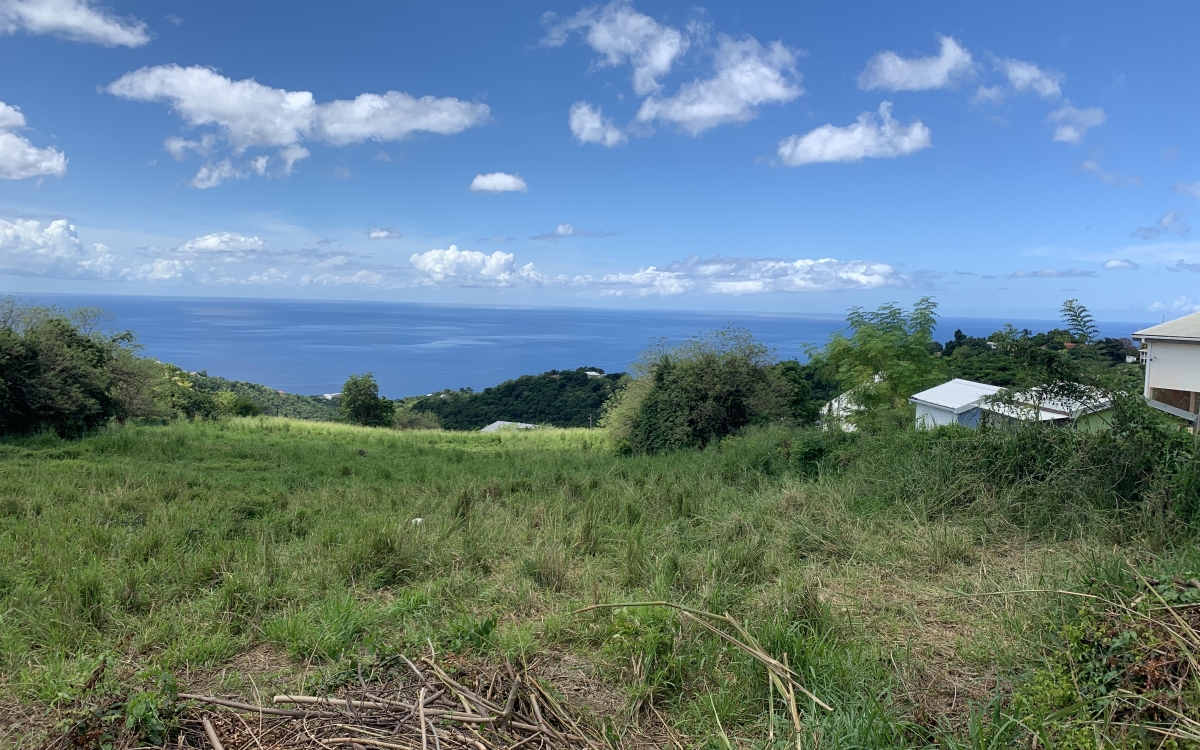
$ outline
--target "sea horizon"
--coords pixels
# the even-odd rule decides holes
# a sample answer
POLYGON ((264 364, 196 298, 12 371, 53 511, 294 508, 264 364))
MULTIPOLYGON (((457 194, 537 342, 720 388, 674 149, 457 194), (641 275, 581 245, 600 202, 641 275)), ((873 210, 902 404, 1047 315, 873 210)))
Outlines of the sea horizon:
MULTIPOLYGON (((805 359, 804 346, 825 344, 831 334, 845 327, 845 314, 603 308, 232 297, 168 297, 144 295, 35 293, 15 295, 28 302, 70 309, 83 306, 101 307, 114 315, 110 328, 133 331, 146 354, 192 371, 265 385, 282 391, 310 395, 338 392, 348 375, 373 371, 384 395, 395 398, 463 388, 482 389, 523 375, 588 366, 611 372, 626 371, 654 338, 677 342, 691 335, 731 325, 746 328, 784 359, 805 359)), ((1008 323, 1037 332, 1062 325, 1057 319, 940 316, 935 338, 948 341, 957 328, 972 336, 988 335, 1008 323)), ((1127 337, 1147 322, 1096 321, 1102 336, 1127 337)))

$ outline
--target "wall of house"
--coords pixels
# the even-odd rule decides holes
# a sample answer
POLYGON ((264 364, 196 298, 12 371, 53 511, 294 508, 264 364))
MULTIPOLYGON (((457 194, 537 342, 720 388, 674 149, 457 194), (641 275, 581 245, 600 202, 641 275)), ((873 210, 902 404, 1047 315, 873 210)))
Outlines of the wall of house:
POLYGON ((916 403, 916 423, 918 429, 931 429, 938 426, 947 425, 956 423, 956 415, 950 410, 936 407, 921 403, 916 403))
POLYGON ((1146 384, 1146 397, 1152 397, 1151 389, 1167 389, 1181 391, 1200 392, 1200 343, 1189 343, 1148 341, 1146 384))

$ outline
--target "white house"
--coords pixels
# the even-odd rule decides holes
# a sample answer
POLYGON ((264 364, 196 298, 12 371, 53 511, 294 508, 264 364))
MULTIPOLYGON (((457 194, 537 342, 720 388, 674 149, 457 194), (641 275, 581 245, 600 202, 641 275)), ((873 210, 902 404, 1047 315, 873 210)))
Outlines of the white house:
POLYGON ((1141 342, 1143 359, 1145 366, 1144 395, 1150 405, 1162 411, 1190 422, 1194 430, 1197 425, 1200 395, 1200 311, 1165 323, 1135 332, 1132 337, 1141 342))
POLYGON ((908 400, 916 406, 916 423, 918 429, 929 429, 939 426, 957 424, 972 428, 977 427, 980 419, 980 406, 981 400, 1002 390, 1000 387, 957 378, 916 394, 908 400))
POLYGON ((536 429, 538 425, 526 423, 519 423, 507 421, 496 421, 480 429, 481 432, 496 432, 502 430, 531 429, 536 429))

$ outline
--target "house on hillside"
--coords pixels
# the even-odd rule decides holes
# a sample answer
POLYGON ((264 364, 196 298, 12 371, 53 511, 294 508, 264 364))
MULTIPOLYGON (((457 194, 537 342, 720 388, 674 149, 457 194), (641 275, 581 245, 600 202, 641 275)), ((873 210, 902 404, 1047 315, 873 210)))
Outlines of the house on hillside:
POLYGON ((1009 424, 1019 421, 1035 421, 1061 425, 1072 424, 1078 429, 1088 431, 1105 429, 1109 426, 1108 413, 1112 408, 1112 400, 1100 390, 1092 387, 1076 386, 1071 393, 1056 393, 1053 388, 1037 387, 1013 394, 1010 398, 985 402, 982 406, 983 418, 990 424, 996 425, 1009 424))
POLYGON ((975 429, 982 423, 998 425, 1030 421, 1061 424, 1071 423, 1082 430, 1101 429, 1108 424, 1103 414, 1112 407, 1111 400, 1098 390, 1085 388, 1069 396, 1044 388, 1035 388, 1013 394, 1003 399, 991 397, 1000 395, 1005 390, 997 386, 960 379, 955 379, 914 395, 909 400, 916 408, 916 429, 926 429, 953 424, 975 429))
POLYGON ((508 421, 496 421, 480 429, 481 432, 496 432, 502 430, 533 429, 537 429, 537 425, 526 423, 520 423, 508 421))
POLYGON ((1200 395, 1200 311, 1165 323, 1135 332, 1131 337, 1141 342, 1141 353, 1145 368, 1144 395, 1150 406, 1188 423, 1193 430, 1197 430, 1200 395))
POLYGON ((1002 391, 1001 387, 956 378, 947 382, 914 395, 908 401, 916 406, 916 429, 931 429, 938 426, 957 424, 974 429, 978 426, 981 415, 981 400, 1002 391))

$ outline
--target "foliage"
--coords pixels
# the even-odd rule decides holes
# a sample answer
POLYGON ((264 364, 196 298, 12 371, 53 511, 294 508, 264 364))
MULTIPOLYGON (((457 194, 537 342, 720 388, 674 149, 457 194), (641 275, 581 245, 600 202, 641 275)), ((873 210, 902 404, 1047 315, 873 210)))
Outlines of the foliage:
POLYGON ((1068 299, 1062 304, 1061 317, 1077 343, 1087 345, 1093 344, 1099 333, 1093 317, 1084 305, 1076 299, 1068 299))
POLYGON ((403 406, 413 412, 434 415, 447 430, 476 430, 498 420, 552 425, 558 427, 588 427, 601 416, 605 402, 621 387, 624 373, 605 374, 601 368, 582 367, 574 370, 553 370, 537 375, 526 375, 476 393, 468 389, 457 391, 448 390, 422 397, 405 399, 403 406))
POLYGON ((887 304, 874 311, 852 308, 848 316, 850 334, 835 333, 824 348, 808 347, 808 353, 814 365, 824 367, 848 394, 857 410, 849 419, 858 427, 875 430, 911 425, 914 412, 907 398, 918 392, 946 380, 946 365, 934 352, 933 330, 936 324, 936 302, 925 296, 908 313, 895 304, 887 304))
MULTIPOLYGON (((196 387, 219 395, 224 392, 232 393, 236 399, 242 399, 255 403, 264 415, 323 421, 335 421, 339 419, 338 398, 327 399, 322 396, 307 396, 283 392, 263 385, 208 375, 205 370, 190 376, 196 387)), ((232 401, 226 412, 232 414, 232 401)))
POLYGON ((138 356, 131 332, 100 333, 98 326, 107 319, 102 312, 88 307, 68 313, 57 308, 29 306, 12 297, 0 299, 0 435, 18 435, 50 430, 67 437, 91 431, 113 419, 172 416, 172 405, 161 400, 173 392, 166 382, 172 375, 164 365, 138 356))
POLYGON ((351 375, 344 384, 339 401, 339 410, 344 420, 364 426, 386 427, 392 425, 394 418, 394 407, 392 401, 379 396, 377 383, 372 373, 367 373, 362 375, 351 375))
POLYGON ((612 430, 624 450, 639 453, 656 453, 695 447, 703 447, 749 425, 783 421, 794 425, 811 420, 814 409, 810 406, 808 386, 797 362, 774 364, 773 351, 754 339, 750 332, 732 327, 691 338, 675 348, 662 341, 644 353, 636 368, 640 376, 608 405, 602 424, 612 430))
POLYGON ((419 411, 413 408, 411 404, 402 401, 395 404, 393 425, 396 429, 405 430, 427 430, 442 429, 443 425, 439 416, 434 411, 419 411))

